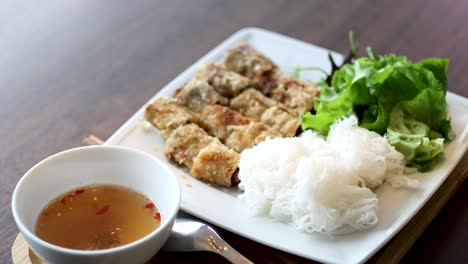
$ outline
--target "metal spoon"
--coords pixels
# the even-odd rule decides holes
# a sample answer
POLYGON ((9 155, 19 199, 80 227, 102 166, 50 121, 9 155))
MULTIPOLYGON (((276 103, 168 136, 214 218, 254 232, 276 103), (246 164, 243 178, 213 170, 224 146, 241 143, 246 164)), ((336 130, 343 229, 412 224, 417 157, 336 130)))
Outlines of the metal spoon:
POLYGON ((169 238, 162 249, 168 251, 210 251, 221 255, 232 263, 239 264, 254 264, 233 248, 219 236, 213 228, 183 212, 179 212, 174 224, 172 231, 169 238))

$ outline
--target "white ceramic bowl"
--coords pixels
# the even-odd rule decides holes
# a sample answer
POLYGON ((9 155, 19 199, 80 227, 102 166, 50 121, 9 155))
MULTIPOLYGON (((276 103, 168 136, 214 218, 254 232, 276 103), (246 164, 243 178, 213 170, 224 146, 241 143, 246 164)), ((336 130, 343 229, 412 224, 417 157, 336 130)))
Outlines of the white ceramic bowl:
POLYGON ((21 178, 14 191, 12 201, 12 209, 14 218, 19 229, 32 249, 49 263, 81 263, 143 263, 151 258, 162 246, 169 236, 180 204, 180 187, 176 177, 167 165, 146 153, 135 149, 115 146, 91 146, 68 150, 54 155, 40 162, 32 168, 21 178), (75 250, 56 246, 38 238, 34 233, 35 224, 42 209, 53 199, 65 192, 81 186, 91 184, 112 184, 124 186, 143 194, 154 202, 160 210, 162 220, 161 226, 143 238, 125 245, 105 250, 75 250))

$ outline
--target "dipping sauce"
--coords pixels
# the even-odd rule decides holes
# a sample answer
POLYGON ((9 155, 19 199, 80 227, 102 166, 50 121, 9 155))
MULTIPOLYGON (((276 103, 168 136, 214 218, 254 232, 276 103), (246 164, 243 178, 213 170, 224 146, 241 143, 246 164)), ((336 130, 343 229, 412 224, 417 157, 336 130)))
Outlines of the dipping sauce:
POLYGON ((55 199, 43 209, 36 223, 35 232, 38 237, 52 244, 63 247, 82 250, 94 250, 111 248, 130 243, 143 237, 159 227, 161 222, 161 216, 155 204, 145 196, 128 188, 114 185, 90 185, 73 190, 62 195, 55 199))

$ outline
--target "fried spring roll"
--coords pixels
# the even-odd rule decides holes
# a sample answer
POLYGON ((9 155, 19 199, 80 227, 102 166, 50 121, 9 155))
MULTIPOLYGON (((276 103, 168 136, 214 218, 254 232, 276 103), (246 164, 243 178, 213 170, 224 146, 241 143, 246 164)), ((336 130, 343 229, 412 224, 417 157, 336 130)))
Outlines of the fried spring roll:
POLYGON ((235 72, 228 70, 220 65, 212 63, 204 65, 196 71, 193 79, 198 80, 202 80, 206 81, 221 95, 228 98, 231 98, 237 95, 245 89, 250 86, 250 80, 247 78, 235 72))
POLYGON ((230 126, 228 127, 229 135, 225 140, 225 144, 233 149, 239 153, 245 149, 250 148, 256 144, 260 143, 268 138, 282 137, 282 135, 267 125, 260 122, 251 122, 250 124, 244 125, 230 126))
POLYGON ((244 91, 230 101, 230 107, 248 117, 253 118, 257 120, 261 120, 261 115, 269 108, 278 104, 276 101, 272 99, 267 97, 258 91, 251 88, 244 91))
POLYGON ((207 104, 215 104, 228 105, 229 99, 222 96, 210 85, 209 85, 207 81, 194 79, 184 86, 176 91, 175 98, 182 104, 186 106, 191 110, 198 113, 202 111, 204 106, 207 104))
POLYGON ((144 114, 144 118, 154 126, 158 129, 161 135, 164 139, 168 138, 171 132, 180 126, 190 123, 200 123, 200 120, 197 114, 191 111, 185 107, 180 105, 176 99, 170 98, 160 97, 151 104, 146 107, 144 114))
POLYGON ((318 90, 313 84, 294 79, 280 72, 275 64, 265 56, 248 44, 244 43, 230 50, 226 56, 224 62, 224 66, 229 70, 234 71, 251 79, 252 85, 263 94, 287 106, 292 108, 301 113, 310 111, 313 107, 314 98, 318 95, 318 90))
POLYGON ((238 181, 236 174, 240 158, 239 154, 231 149, 230 149, 218 141, 213 141, 208 145, 201 149, 197 156, 193 160, 193 165, 191 169, 191 173, 194 177, 223 186, 230 187, 233 183, 238 181))
POLYGON ((200 179, 219 185, 230 187, 235 177, 235 173, 237 169, 240 157, 238 153, 222 144, 219 140, 209 135, 196 124, 188 124, 180 127, 174 130, 167 139, 165 150, 166 155, 180 164, 183 164, 189 168, 193 176, 200 179))
POLYGON ((215 138, 210 136, 202 129, 198 125, 194 124, 187 124, 179 127, 172 132, 166 141, 165 152, 168 157, 176 161, 177 163, 186 165, 187 167, 191 168, 193 164, 193 159, 200 151, 203 148, 213 141, 218 140, 215 138))
POLYGON ((252 120, 233 110, 227 107, 222 106, 218 105, 206 105, 203 110, 201 114, 201 125, 209 134, 218 138, 223 142, 224 142, 229 135, 228 130, 228 126, 237 125, 244 125, 249 124, 252 120))
POLYGON ((266 96, 254 89, 247 89, 239 95, 231 100, 230 104, 231 108, 235 109, 246 116, 257 120, 263 122, 279 132, 284 136, 290 137, 295 135, 297 130, 300 126, 299 115, 295 110, 285 106, 266 96))
POLYGON ((224 65, 227 69, 238 73, 252 80, 258 79, 259 77, 268 72, 274 71, 277 67, 271 60, 264 55, 259 52, 247 43, 243 43, 229 50, 224 59, 224 65))
POLYGON ((278 104, 267 109, 262 115, 260 121, 270 126, 274 129, 278 130, 280 133, 286 137, 291 137, 295 136, 297 131, 301 125, 298 112, 292 109, 281 104, 278 104))
POLYGON ((287 106, 292 108, 301 113, 309 112, 313 107, 314 103, 314 99, 318 94, 318 89, 311 83, 307 83, 290 77, 278 72, 273 75, 273 79, 276 84, 276 88, 273 89, 270 96, 275 100, 282 103, 287 106))
POLYGON ((240 153, 244 149, 249 148, 269 137, 280 137, 283 135, 275 129, 263 123, 247 118, 241 114, 227 107, 218 105, 206 105, 201 115, 201 125, 209 134, 218 138, 227 146, 240 153), (263 137, 256 138, 261 135, 263 137))
POLYGON ((223 65, 229 70, 234 71, 250 79, 253 87, 259 90, 265 95, 269 95, 274 88, 276 88, 276 83, 272 81, 271 76, 275 71, 276 73, 278 67, 267 57, 258 51, 249 44, 247 43, 243 43, 238 46, 229 50, 224 59, 223 65))

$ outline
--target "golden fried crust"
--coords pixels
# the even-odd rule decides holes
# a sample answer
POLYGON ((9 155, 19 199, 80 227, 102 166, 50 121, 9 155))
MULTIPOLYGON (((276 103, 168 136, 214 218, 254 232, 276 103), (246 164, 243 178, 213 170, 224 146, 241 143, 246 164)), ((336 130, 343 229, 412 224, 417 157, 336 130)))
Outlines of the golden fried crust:
POLYGON ((267 97, 258 91, 251 88, 244 91, 240 94, 231 100, 230 105, 231 108, 239 112, 248 117, 253 118, 260 121, 261 116, 268 108, 277 104, 275 100, 267 97))
POLYGON ((221 95, 228 98, 231 98, 237 95, 245 89, 250 86, 250 80, 247 78, 235 72, 228 70, 220 65, 212 63, 204 65, 196 71, 193 79, 198 80, 202 80, 206 81, 221 95))
POLYGON ((219 142, 219 140, 215 138, 210 136, 202 129, 198 125, 194 124, 189 124, 180 127, 174 130, 167 139, 165 148, 165 152, 167 156, 171 159, 175 160, 177 163, 186 165, 188 168, 192 167, 193 159, 197 156, 201 149, 205 147, 212 142, 215 141, 219 142))
POLYGON ((299 113, 293 109, 286 106, 272 99, 267 97, 255 89, 247 89, 239 95, 231 100, 230 106, 244 115, 265 123, 285 136, 294 136, 300 125, 299 117, 299 113))
POLYGON ((318 90, 313 84, 300 81, 281 73, 276 65, 272 61, 248 44, 244 43, 230 50, 229 50, 224 60, 224 66, 228 69, 236 72, 250 79, 251 85, 265 95, 283 104, 296 110, 301 113, 310 111, 313 107, 314 98, 318 95, 318 90))
POLYGON ((145 109, 145 119, 155 126, 166 140, 165 153, 167 157, 178 163, 187 166, 194 177, 215 184, 228 187, 238 181, 237 177, 238 165, 240 157, 239 153, 269 138, 288 136, 294 136, 300 125, 299 114, 312 110, 314 97, 319 94, 314 85, 296 80, 281 73, 272 61, 248 44, 244 43, 228 51, 222 65, 211 63, 199 68, 190 82, 176 90, 174 98, 159 98, 145 109))
POLYGON ((253 87, 260 91, 263 94, 267 96, 271 96, 273 90, 278 87, 277 79, 275 79, 275 75, 276 71, 267 71, 260 75, 254 77, 251 81, 253 87))
POLYGON ((267 109, 262 115, 260 121, 261 121, 270 126, 274 129, 278 130, 283 136, 288 137, 293 137, 296 133, 301 124, 298 112, 292 109, 281 104, 278 104, 267 109))
POLYGON ((251 79, 257 78, 266 72, 272 71, 276 69, 277 67, 271 60, 264 55, 253 48, 250 44, 246 43, 242 43, 228 51, 224 59, 224 65, 227 69, 238 73, 251 79))
POLYGON ((255 136, 254 143, 255 145, 260 143, 261 142, 265 141, 266 139, 271 138, 269 139, 280 137, 280 138, 284 136, 283 135, 275 130, 274 129, 270 129, 266 131, 262 131, 256 138, 255 136))
POLYGON ((201 128, 194 124, 189 124, 178 128, 172 132, 167 140, 165 150, 166 155, 180 164, 186 165, 190 170, 192 175, 197 178, 206 181, 219 185, 230 187, 235 173, 237 169, 240 157, 238 153, 222 144, 218 139, 210 136, 201 128))
POLYGON ((201 125, 209 134, 218 138, 223 142, 224 142, 228 135, 227 127, 233 125, 242 125, 247 124, 252 121, 241 114, 227 107, 218 105, 207 105, 203 108, 203 112, 201 114, 201 125))
POLYGON ((231 186, 233 176, 237 169, 240 158, 240 155, 227 147, 218 141, 212 141, 210 144, 203 148, 193 160, 193 165, 190 171, 193 176, 200 179, 219 185, 229 187, 231 186))
POLYGON ((210 85, 209 85, 207 81, 194 79, 184 86, 176 91, 175 97, 179 102, 187 107, 191 110, 195 112, 200 113, 205 105, 214 104, 229 105, 229 99, 222 96, 210 85))
POLYGON ((268 137, 282 137, 282 135, 274 129, 263 123, 253 121, 246 125, 229 126, 228 129, 229 136, 225 141, 226 146, 231 148, 240 153, 245 149, 250 148, 256 144, 264 140, 268 137))
POLYGON ((277 87, 271 91, 271 98, 285 105, 294 109, 300 113, 309 112, 313 107, 315 97, 318 96, 318 90, 313 84, 304 82, 290 77, 278 72, 274 76, 277 87))
POLYGON ((160 133, 163 138, 166 139, 172 131, 180 126, 190 123, 198 123, 200 122, 197 114, 191 111, 182 105, 178 104, 177 100, 170 98, 160 97, 151 104, 146 107, 144 114, 144 118, 159 130, 160 133))

